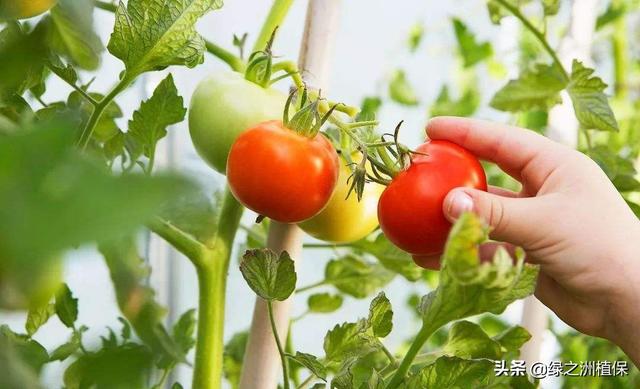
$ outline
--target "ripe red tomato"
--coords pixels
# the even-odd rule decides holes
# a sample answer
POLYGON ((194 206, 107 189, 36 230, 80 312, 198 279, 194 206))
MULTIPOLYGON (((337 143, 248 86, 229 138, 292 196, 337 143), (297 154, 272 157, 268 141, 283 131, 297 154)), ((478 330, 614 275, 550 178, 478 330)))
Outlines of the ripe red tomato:
POLYGON ((274 120, 261 123, 243 132, 232 145, 227 162, 227 176, 230 188, 235 197, 246 207, 262 215, 280 222, 295 223, 311 218, 322 210, 329 201, 337 182, 339 170, 339 160, 335 148, 323 135, 318 134, 313 138, 306 137, 284 127, 282 121, 274 120))
POLYGON ((477 158, 464 148, 448 141, 432 140, 418 147, 417 151, 427 155, 414 155, 410 166, 396 176, 382 194, 378 206, 378 217, 382 231, 393 244, 413 255, 418 265, 422 265, 417 257, 425 257, 441 254, 452 224, 444 216, 442 209, 444 198, 451 189, 458 187, 469 187, 486 190, 487 186, 485 173, 477 158))

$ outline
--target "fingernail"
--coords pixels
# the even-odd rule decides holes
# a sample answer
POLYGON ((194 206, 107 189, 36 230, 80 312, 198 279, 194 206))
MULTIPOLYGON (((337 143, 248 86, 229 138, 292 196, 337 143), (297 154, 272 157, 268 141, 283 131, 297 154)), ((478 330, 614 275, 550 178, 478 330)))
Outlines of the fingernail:
POLYGON ((449 199, 446 212, 446 216, 451 220, 456 220, 460 215, 473 209, 473 200, 468 194, 461 190, 457 190, 452 193, 449 199))

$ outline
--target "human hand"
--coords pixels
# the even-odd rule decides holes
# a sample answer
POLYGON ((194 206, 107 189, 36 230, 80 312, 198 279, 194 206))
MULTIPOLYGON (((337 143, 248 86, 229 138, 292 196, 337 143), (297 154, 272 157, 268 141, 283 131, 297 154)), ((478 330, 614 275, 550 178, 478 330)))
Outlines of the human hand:
MULTIPOLYGON (((640 232, 640 223, 600 167, 584 154, 528 130, 483 121, 448 117, 439 117, 431 120, 426 128, 429 138, 448 140, 465 147, 478 157, 495 163, 504 171, 522 184, 522 191, 516 193, 493 187, 487 192, 466 188, 456 188, 447 195, 443 204, 443 210, 447 218, 452 221, 465 211, 472 211, 482 217, 491 227, 491 239, 523 247, 529 262, 540 265, 540 273, 535 295, 565 322, 583 333, 606 338, 616 343, 639 365, 640 359, 640 339, 636 339, 635 328, 640 325, 640 232)), ((496 250, 494 244, 483 248, 485 256, 496 250)))

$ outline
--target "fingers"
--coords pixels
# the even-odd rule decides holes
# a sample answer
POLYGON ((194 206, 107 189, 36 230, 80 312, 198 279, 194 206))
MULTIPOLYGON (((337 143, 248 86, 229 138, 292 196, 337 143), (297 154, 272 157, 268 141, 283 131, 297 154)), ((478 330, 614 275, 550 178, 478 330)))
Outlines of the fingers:
POLYGON ((544 200, 540 198, 520 198, 506 197, 470 188, 457 188, 448 193, 443 203, 443 211, 448 220, 454 222, 462 213, 472 211, 481 217, 491 228, 490 236, 496 240, 503 241, 522 246, 527 250, 527 243, 537 241, 539 232, 537 228, 531 228, 532 225, 543 225, 545 220, 540 220, 545 213, 541 212, 544 200))
POLYGON ((541 187, 545 179, 560 163, 565 150, 562 146, 532 131, 485 121, 452 117, 438 117, 430 120, 427 126, 427 134, 432 139, 448 140, 464 147, 481 159, 495 162, 504 171, 521 182, 526 182, 526 186, 536 189, 541 187))

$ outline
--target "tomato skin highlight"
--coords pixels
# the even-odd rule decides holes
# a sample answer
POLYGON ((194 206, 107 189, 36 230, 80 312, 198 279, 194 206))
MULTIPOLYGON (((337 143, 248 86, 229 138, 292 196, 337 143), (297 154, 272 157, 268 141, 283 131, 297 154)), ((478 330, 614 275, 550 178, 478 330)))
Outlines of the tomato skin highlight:
MULTIPOLYGON (((305 232, 317 239, 334 243, 346 243, 359 240, 367 236, 378 226, 377 211, 378 200, 385 186, 375 183, 367 183, 361 200, 359 202, 355 193, 346 198, 350 187, 348 180, 351 175, 351 170, 344 159, 340 157, 341 163, 339 178, 337 185, 326 207, 318 214, 310 219, 303 222, 299 225, 305 232)), ((359 155, 355 153, 351 158, 357 162, 359 155)))
POLYGON ((412 255, 417 264, 424 267, 433 267, 422 263, 420 257, 431 257, 442 253, 452 224, 445 218, 442 207, 444 199, 449 191, 457 187, 468 187, 487 191, 486 175, 478 159, 465 149, 451 142, 438 140, 432 140, 418 147, 416 151, 428 155, 414 155, 410 166, 396 176, 382 194, 378 207, 378 217, 382 231, 393 244, 412 255))
POLYGON ((24 19, 34 17, 47 11, 55 5, 56 0, 0 0, 0 18, 19 19, 24 19))
POLYGON ((273 120, 258 124, 242 133, 231 147, 227 164, 227 174, 230 190, 239 202, 248 208, 262 215, 282 223, 297 223, 310 218, 318 213, 325 207, 333 192, 338 179, 339 163, 337 152, 331 143, 323 135, 318 134, 313 138, 308 138, 284 127, 282 121, 273 120))
POLYGON ((282 118, 286 97, 283 93, 273 89, 266 89, 245 79, 240 73, 229 71, 218 71, 201 81, 194 93, 191 100, 189 112, 189 131, 195 149, 207 164, 220 173, 225 174, 228 155, 234 141, 243 131, 264 121, 282 118))

